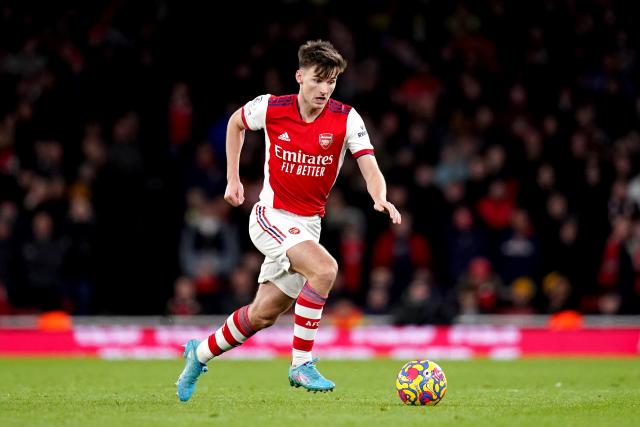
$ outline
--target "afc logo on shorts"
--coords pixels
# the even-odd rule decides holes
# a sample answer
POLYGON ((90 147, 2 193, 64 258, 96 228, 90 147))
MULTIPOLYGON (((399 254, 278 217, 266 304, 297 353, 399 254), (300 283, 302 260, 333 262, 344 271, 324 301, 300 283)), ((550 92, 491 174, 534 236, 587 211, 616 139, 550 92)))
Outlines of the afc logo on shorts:
POLYGON ((297 227, 293 227, 288 230, 290 234, 292 234, 296 235, 300 233, 300 231, 297 227))
POLYGON ((328 149, 331 145, 333 142, 333 134, 331 133, 321 133, 319 136, 319 142, 320 146, 324 149, 328 149))

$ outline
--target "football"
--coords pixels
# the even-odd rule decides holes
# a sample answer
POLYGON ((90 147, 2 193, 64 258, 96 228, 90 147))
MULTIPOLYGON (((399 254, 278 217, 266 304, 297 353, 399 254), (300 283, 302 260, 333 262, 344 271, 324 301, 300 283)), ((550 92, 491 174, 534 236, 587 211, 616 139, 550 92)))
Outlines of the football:
POLYGON ((445 395, 447 390, 447 381, 443 370, 434 362, 427 360, 415 360, 407 363, 402 367, 397 377, 396 384, 396 388, 399 396, 405 405, 426 405, 433 406, 439 403, 445 395))

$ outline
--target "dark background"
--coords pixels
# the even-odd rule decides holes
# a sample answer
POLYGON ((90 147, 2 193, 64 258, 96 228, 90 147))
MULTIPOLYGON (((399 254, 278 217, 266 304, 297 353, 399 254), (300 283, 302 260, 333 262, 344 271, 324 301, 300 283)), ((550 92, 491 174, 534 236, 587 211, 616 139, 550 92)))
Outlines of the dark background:
POLYGON ((257 95, 296 93, 297 48, 308 39, 329 39, 350 62, 333 97, 355 107, 364 118, 389 185, 389 198, 401 208, 410 227, 392 233, 384 216, 374 213, 354 162, 348 159, 327 210, 322 240, 340 262, 342 272, 331 300, 336 311, 394 314, 397 322, 447 322, 460 313, 551 313, 571 308, 587 313, 638 313, 640 289, 640 170, 637 2, 627 1, 496 1, 441 1, 349 2, 321 1, 237 2, 226 4, 161 1, 53 2, 8 1, 0 9, 0 313, 27 313, 60 308, 75 314, 176 314, 223 313, 250 300, 260 260, 247 237, 248 212, 262 183, 262 136, 248 133, 243 155, 242 173, 248 197, 245 208, 232 210, 221 201, 225 184, 224 133, 229 114, 257 95))

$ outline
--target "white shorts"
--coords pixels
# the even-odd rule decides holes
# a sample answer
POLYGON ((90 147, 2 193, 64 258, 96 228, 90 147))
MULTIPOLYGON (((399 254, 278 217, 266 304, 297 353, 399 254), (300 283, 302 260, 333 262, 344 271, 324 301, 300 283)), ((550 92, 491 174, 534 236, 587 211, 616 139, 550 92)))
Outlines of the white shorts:
POLYGON ((258 283, 272 282, 284 293, 290 297, 296 299, 306 281, 305 277, 298 273, 290 272, 290 262, 286 253, 288 249, 304 241, 312 241, 319 242, 321 227, 321 219, 318 215, 309 217, 297 215, 283 210, 266 207, 258 202, 253 207, 249 223, 249 233, 253 243, 265 256, 258 279, 258 283))

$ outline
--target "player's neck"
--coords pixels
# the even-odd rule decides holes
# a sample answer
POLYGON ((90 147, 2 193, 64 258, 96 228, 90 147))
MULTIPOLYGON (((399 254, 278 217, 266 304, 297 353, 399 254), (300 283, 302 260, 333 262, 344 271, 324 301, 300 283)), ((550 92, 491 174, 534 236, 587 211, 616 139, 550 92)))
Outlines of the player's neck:
POLYGON ((314 108, 309 104, 305 102, 301 94, 298 94, 297 101, 297 105, 300 116, 304 122, 309 123, 313 122, 322 112, 324 108, 314 108))

